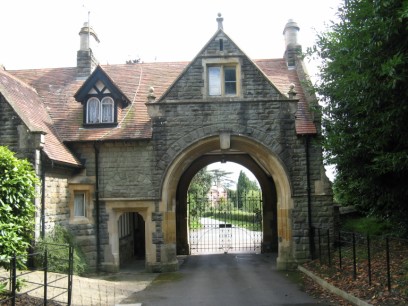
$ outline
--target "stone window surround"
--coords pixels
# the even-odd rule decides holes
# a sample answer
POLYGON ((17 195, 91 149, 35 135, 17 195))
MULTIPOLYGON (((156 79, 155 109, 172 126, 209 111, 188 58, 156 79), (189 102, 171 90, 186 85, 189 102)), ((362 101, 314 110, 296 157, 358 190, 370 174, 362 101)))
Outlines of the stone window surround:
POLYGON ((240 58, 236 57, 229 57, 227 58, 208 58, 202 59, 203 70, 204 90, 203 96, 209 98, 214 99, 222 97, 241 97, 241 62, 240 58), (208 67, 212 66, 226 66, 235 67, 236 71, 236 94, 232 96, 233 95, 226 95, 222 92, 221 96, 209 95, 209 90, 208 67))
POLYGON ((94 193, 94 184, 74 184, 70 183, 68 187, 69 191, 69 209, 70 213, 69 224, 94 224, 93 212, 94 206, 94 201, 93 197, 94 193), (86 216, 74 216, 74 201, 76 192, 80 192, 85 194, 85 204, 86 216))

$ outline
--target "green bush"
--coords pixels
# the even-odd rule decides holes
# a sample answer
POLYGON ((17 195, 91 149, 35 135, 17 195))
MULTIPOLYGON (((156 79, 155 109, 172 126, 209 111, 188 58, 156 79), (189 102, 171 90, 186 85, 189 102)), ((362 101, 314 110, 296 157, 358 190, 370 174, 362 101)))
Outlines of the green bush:
POLYGON ((370 216, 366 217, 356 218, 345 220, 342 226, 343 230, 355 232, 363 234, 378 235, 393 234, 393 228, 392 224, 388 221, 384 221, 374 217, 370 216))
POLYGON ((35 253, 39 253, 36 257, 36 264, 42 267, 44 259, 43 254, 47 248, 48 254, 48 271, 60 273, 68 273, 69 269, 69 264, 68 260, 69 258, 68 245, 73 246, 74 250, 73 272, 78 275, 82 275, 87 271, 88 265, 85 257, 80 247, 76 242, 73 235, 65 228, 57 224, 52 231, 46 234, 43 240, 38 241, 35 248, 35 253))
POLYGON ((34 217, 35 207, 34 203, 35 191, 35 186, 39 181, 30 163, 26 160, 22 160, 15 157, 13 153, 7 147, 0 146, 0 266, 7 268, 9 267, 11 257, 17 255, 17 266, 20 268, 25 267, 26 258, 34 230, 34 217))

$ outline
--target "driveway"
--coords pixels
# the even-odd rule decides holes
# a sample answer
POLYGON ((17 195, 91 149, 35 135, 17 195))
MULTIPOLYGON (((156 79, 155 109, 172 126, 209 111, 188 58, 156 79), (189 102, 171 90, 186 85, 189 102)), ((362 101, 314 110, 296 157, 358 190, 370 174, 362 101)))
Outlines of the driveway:
POLYGON ((120 304, 142 303, 142 305, 154 306, 167 305, 187 306, 196 305, 243 305, 247 306, 268 305, 315 305, 320 303, 300 290, 298 286, 290 280, 286 273, 276 270, 276 258, 268 254, 217 254, 213 255, 201 255, 185 257, 178 272, 160 274, 145 290, 133 293, 129 297, 122 300, 120 304))

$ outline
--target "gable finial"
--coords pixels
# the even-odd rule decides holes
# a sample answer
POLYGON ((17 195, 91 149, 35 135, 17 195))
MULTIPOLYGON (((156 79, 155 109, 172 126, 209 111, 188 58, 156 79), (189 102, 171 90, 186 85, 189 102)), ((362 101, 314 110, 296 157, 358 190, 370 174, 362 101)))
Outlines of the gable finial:
POLYGON ((223 20, 224 20, 221 14, 222 13, 218 13, 218 18, 216 20, 218 24, 218 30, 221 29, 223 29, 223 20))
POLYGON ((148 98, 148 102, 151 103, 155 101, 156 97, 154 93, 154 88, 155 87, 151 86, 148 91, 149 91, 147 98, 148 98))
POLYGON ((295 99, 295 97, 297 94, 297 92, 295 90, 295 84, 291 83, 289 87, 289 89, 288 93, 289 99, 295 99))

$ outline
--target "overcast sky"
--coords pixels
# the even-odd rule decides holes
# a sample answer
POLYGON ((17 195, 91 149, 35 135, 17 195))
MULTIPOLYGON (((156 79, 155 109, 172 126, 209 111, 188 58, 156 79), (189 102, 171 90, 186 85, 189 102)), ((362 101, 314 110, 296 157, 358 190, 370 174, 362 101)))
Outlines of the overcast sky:
POLYGON ((344 0, 253 0, 249 1, 233 0, 206 0, 200 1, 186 0, 63 0, 0 0, 0 7, 0 63, 10 70, 16 69, 60 67, 72 67, 76 65, 76 53, 79 48, 79 32, 84 22, 88 21, 89 10, 90 22, 100 40, 99 44, 93 48, 101 64, 116 64, 140 57, 144 62, 159 61, 191 61, 217 30, 216 14, 221 13, 224 19, 224 30, 247 55, 254 59, 267 58, 278 58, 283 56, 284 46, 283 29, 288 19, 294 19, 300 27, 299 40, 304 49, 314 43, 316 30, 324 30, 324 24, 333 19, 339 5, 344 0))
MULTIPOLYGON (((248 1, 234 0, 95 0, 0 0, 0 63, 9 70, 18 69, 69 67, 76 67, 76 53, 79 48, 79 32, 84 23, 88 20, 100 39, 100 43, 91 46, 101 64, 112 64, 125 63, 126 60, 140 58, 143 62, 160 61, 191 61, 217 31, 217 14, 222 13, 224 30, 245 53, 253 59, 270 58, 282 58, 284 51, 283 29, 289 19, 296 21, 300 27, 299 40, 304 50, 315 43, 317 32, 323 31, 335 16, 338 6, 345 0, 252 0, 248 1)), ((317 64, 306 62, 309 72, 314 75, 317 64)), ((237 177, 241 168, 230 163, 237 177)))

